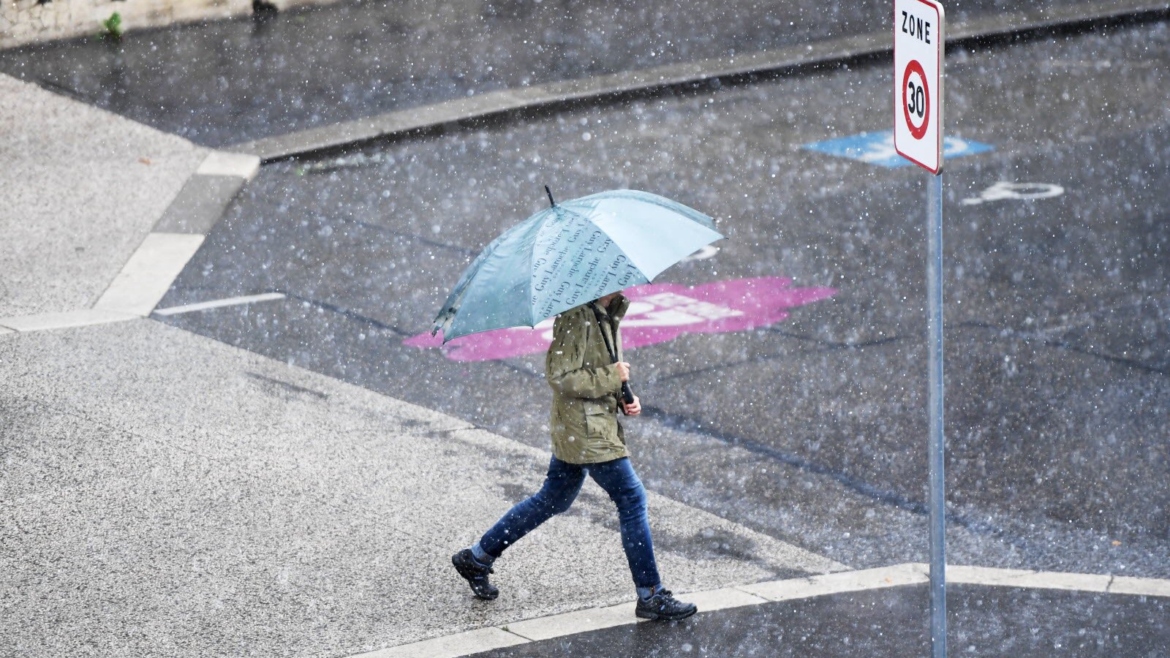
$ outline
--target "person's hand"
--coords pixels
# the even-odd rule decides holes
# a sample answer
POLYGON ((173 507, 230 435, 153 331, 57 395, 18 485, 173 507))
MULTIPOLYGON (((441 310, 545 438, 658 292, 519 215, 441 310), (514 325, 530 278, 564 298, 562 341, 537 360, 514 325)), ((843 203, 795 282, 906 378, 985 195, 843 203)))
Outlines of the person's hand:
POLYGON ((628 416, 639 416, 642 410, 639 397, 635 395, 632 403, 628 403, 622 402, 623 412, 628 416))
POLYGON ((627 362, 615 362, 620 379, 620 381, 625 382, 629 381, 630 375, 630 364, 627 362))

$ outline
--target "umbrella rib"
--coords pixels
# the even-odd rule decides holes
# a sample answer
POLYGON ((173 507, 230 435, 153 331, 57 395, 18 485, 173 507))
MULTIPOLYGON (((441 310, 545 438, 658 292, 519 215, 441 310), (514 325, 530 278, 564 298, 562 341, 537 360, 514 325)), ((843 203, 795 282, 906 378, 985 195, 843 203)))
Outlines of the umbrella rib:
POLYGON ((529 326, 534 327, 546 318, 536 318, 536 306, 533 302, 534 294, 534 282, 537 276, 532 267, 535 248, 545 231, 554 226, 559 230, 559 225, 566 213, 579 217, 578 213, 558 205, 555 205, 546 211, 554 214, 554 220, 543 223, 533 240, 532 248, 527 255, 526 271, 528 272, 528 281, 527 294, 529 326))
MULTIPOLYGON (((531 247, 527 251, 526 255, 525 270, 528 274, 525 301, 528 305, 528 318, 530 327, 534 327, 536 323, 533 319, 533 305, 531 302, 533 294, 533 278, 532 273, 533 252, 541 234, 547 224, 543 224, 538 230, 533 240, 531 247)), ((555 213, 557 212, 557 206, 554 204, 548 211, 555 213)))

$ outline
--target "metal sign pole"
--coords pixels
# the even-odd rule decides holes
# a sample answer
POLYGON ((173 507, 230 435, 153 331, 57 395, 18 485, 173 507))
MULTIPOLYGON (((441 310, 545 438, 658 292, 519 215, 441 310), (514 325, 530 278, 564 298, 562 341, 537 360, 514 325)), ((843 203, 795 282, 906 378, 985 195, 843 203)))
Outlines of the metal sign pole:
POLYGON ((928 300, 929 438, 928 460, 929 464, 930 588, 931 612, 930 616, 932 658, 946 658, 945 523, 944 421, 943 334, 943 312, 942 171, 930 177, 927 196, 928 216, 928 245, 927 290, 928 300))
POLYGON ((929 487, 930 619, 932 658, 945 658, 946 654, 944 384, 943 313, 942 177, 944 154, 943 103, 945 24, 945 10, 937 0, 894 0, 893 24, 894 40, 894 145, 897 152, 929 172, 927 207, 928 262, 927 269, 928 323, 928 471, 929 487))

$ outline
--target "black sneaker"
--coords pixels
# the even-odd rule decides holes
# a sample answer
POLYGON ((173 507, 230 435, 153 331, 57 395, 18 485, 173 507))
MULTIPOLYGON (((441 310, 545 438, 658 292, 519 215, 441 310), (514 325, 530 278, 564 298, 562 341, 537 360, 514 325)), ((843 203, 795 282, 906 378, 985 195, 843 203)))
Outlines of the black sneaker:
POLYGON ((468 581, 476 597, 485 600, 493 600, 497 598, 499 593, 498 589, 489 582, 487 574, 494 573, 490 567, 485 567, 475 560, 472 551, 464 548, 452 557, 452 563, 460 575, 468 581))
POLYGON ((639 598, 635 612, 637 617, 653 620, 666 621, 675 621, 684 619, 696 613, 697 609, 695 604, 678 601, 669 590, 661 589, 648 599, 639 598))

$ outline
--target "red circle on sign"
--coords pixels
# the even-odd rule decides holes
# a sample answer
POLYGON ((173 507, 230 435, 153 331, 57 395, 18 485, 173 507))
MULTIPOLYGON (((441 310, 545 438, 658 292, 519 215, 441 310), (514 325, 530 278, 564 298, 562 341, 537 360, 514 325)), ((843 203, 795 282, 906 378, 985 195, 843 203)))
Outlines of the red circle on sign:
POLYGON ((911 60, 906 67, 904 75, 902 89, 903 93, 902 102, 902 107, 906 123, 913 139, 922 139, 927 130, 930 116, 930 92, 923 67, 917 60, 911 60), (924 103, 923 114, 924 118, 921 126, 916 128, 911 119, 910 110, 905 97, 906 90, 912 73, 917 73, 922 82, 924 103))

